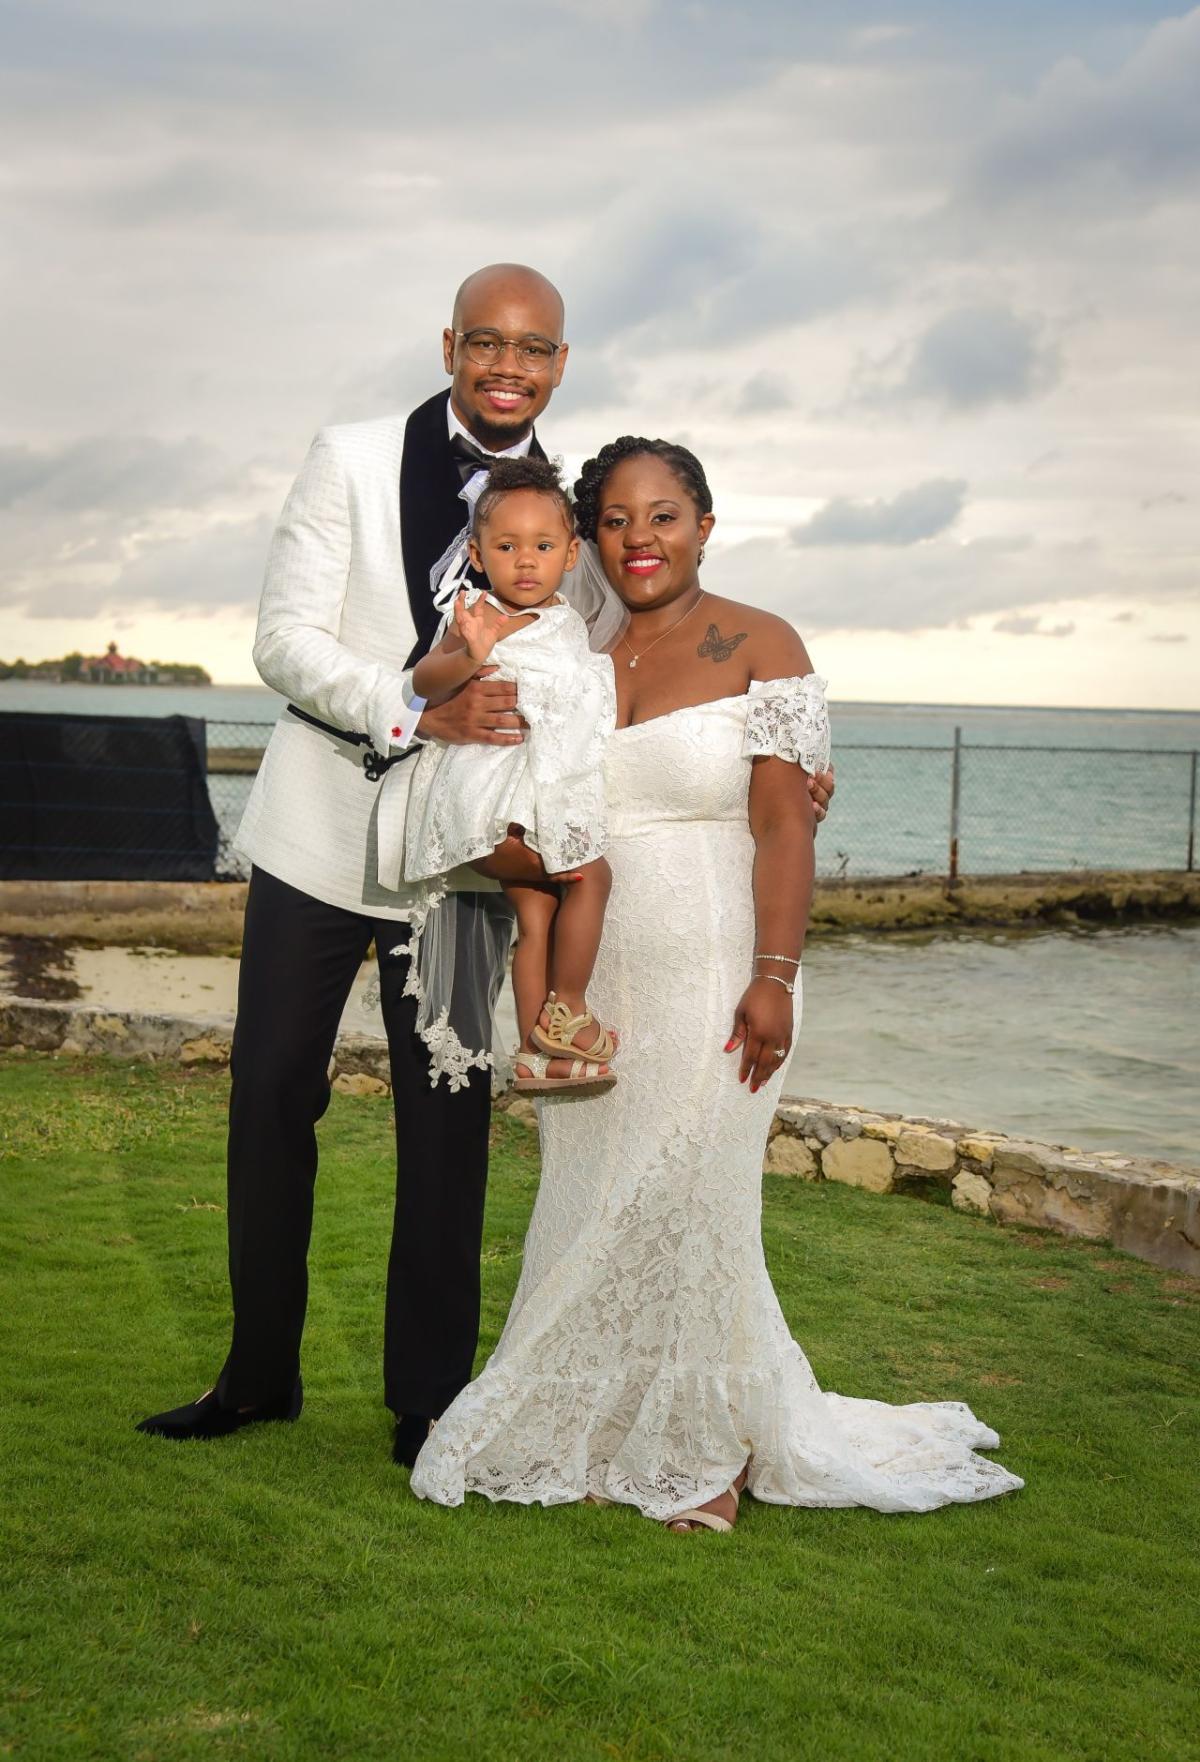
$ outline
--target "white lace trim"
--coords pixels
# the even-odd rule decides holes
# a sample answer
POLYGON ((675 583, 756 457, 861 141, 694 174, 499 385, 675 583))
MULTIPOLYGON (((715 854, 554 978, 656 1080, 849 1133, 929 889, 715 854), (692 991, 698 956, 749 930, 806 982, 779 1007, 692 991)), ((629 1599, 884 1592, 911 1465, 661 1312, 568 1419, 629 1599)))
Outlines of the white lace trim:
MULTIPOLYGON (((430 1059, 429 1074, 431 1088, 445 1075, 451 1094, 467 1087, 471 1069, 494 1069, 495 1061, 491 1051, 474 1051, 465 1046, 450 1024, 448 1006, 432 1019, 422 1024, 423 1007, 427 1001, 419 970, 419 943, 430 915, 443 901, 448 890, 441 884, 429 889, 422 905, 415 909, 412 916, 409 943, 396 945, 387 951, 390 957, 407 959, 409 966, 401 996, 415 998, 418 1006, 417 1032, 428 1050, 430 1059)), ((372 1012, 381 1010, 380 983, 376 972, 363 992, 363 1010, 372 1012)))
POLYGON ((429 1079, 431 1087, 435 1087, 442 1076, 446 1076, 451 1094, 468 1086, 470 1070, 494 1068, 494 1057, 490 1051, 468 1049, 450 1025, 448 1007, 444 1007, 436 1017, 422 1025, 420 1018, 426 998, 419 971, 419 943, 431 911, 437 907, 445 896, 444 887, 414 920, 409 942, 397 946, 390 951, 392 956, 408 958, 409 968, 402 995, 416 998, 418 1006, 418 1032, 430 1055, 429 1079))
POLYGON ((831 748, 830 720, 824 694, 826 681, 815 674, 755 682, 749 686, 747 716, 743 748, 743 756, 776 756, 799 765, 810 774, 828 769, 831 748))

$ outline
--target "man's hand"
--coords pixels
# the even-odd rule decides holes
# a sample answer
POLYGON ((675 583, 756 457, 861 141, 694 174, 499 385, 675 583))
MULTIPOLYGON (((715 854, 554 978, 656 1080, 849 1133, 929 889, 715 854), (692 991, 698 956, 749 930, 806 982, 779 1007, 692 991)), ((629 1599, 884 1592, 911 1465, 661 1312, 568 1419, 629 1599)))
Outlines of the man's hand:
POLYGON ((826 816, 830 802, 835 789, 834 772, 832 766, 828 771, 809 775, 808 786, 813 803, 814 819, 819 824, 826 816))
POLYGON ((516 688, 512 682, 492 679, 495 667, 482 669, 443 704, 429 707, 423 712, 417 726, 417 734, 459 744, 483 744, 514 745, 524 741, 523 725, 516 711, 516 688))

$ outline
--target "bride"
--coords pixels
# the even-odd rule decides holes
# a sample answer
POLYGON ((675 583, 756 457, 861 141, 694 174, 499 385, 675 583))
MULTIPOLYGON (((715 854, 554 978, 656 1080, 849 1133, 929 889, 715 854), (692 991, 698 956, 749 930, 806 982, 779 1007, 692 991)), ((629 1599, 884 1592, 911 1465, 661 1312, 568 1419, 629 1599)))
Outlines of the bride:
POLYGON ((813 883, 813 818, 806 774, 828 768, 829 728, 822 687, 797 632, 781 619, 703 590, 698 573, 714 514, 702 466, 684 447, 625 436, 587 463, 576 487, 577 520, 631 616, 614 654, 619 715, 607 756, 612 891, 593 987, 600 1018, 620 1030, 617 1086, 594 1100, 552 1096, 540 1104, 542 1173, 516 1296, 501 1339, 485 1369, 441 1417, 416 1461, 411 1483, 418 1496, 457 1506, 467 1491, 516 1502, 622 1501, 679 1533, 731 1528, 742 1489, 769 1503, 914 1512, 1006 1493, 1023 1481, 976 1451, 1000 1440, 960 1402, 890 1405, 823 1392, 785 1322, 766 1269, 761 1240, 761 1172, 767 1137, 801 1007, 801 955, 813 883))

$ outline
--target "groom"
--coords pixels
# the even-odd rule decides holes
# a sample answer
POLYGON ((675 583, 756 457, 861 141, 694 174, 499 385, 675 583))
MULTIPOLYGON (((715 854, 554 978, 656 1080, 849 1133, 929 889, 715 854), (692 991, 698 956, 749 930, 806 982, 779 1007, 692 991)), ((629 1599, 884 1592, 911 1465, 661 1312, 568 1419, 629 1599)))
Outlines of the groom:
MULTIPOLYGON (((474 1069, 464 1091, 429 1085, 427 1051, 415 1032, 415 1000, 402 994, 408 966, 402 955, 412 898, 378 867, 379 801, 386 786, 390 816, 409 781, 411 755, 423 735, 453 742, 518 743, 523 738, 513 687, 480 674, 447 703, 430 709, 412 692, 410 669, 440 622, 429 582, 466 523, 463 489, 496 457, 543 453, 533 430, 567 364, 562 298, 544 276, 526 267, 499 263, 472 274, 459 289, 442 350, 451 385, 409 415, 325 429, 317 436, 287 501, 269 553, 254 651, 258 672, 290 701, 270 740, 240 830, 238 844, 252 860, 232 1056, 228 1154, 228 1225, 234 1337, 216 1386, 197 1400, 141 1421, 139 1430, 175 1439, 212 1439, 264 1420, 298 1418, 302 1403, 300 1359, 317 1154, 315 1127, 329 1102, 328 1071, 341 1012, 372 939, 376 945, 396 1119, 398 1170, 385 1314, 384 1395, 396 1418, 394 1458, 410 1467, 432 1424, 470 1379, 479 1329, 479 1274, 490 1106, 490 1074, 474 1069)), ((832 779, 813 780, 820 814, 832 779)), ((479 877, 469 870, 456 877, 461 888, 479 890, 479 877)))

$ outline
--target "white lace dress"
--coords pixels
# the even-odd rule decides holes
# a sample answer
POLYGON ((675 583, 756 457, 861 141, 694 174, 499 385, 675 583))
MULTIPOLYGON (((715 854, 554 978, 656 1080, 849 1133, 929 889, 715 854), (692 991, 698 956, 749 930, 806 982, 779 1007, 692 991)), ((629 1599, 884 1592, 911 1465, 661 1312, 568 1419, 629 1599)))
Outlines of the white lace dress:
POLYGON ((978 1451, 999 1439, 959 1401, 892 1405, 823 1392, 789 1331, 767 1273, 761 1240, 761 1168, 781 1075, 753 1095, 737 1081, 737 1057, 722 1050, 751 968, 754 934, 748 794, 752 755, 776 753, 811 770, 826 763, 829 736, 821 680, 809 677, 753 685, 749 692, 616 731, 607 759, 613 888, 590 1001, 623 1034, 615 1088, 586 1102, 555 1096, 541 1104, 542 1174, 518 1290, 501 1339, 483 1372, 448 1409, 419 1455, 411 1482, 418 1495, 454 1506, 470 1491, 517 1502, 567 1503, 592 1491, 662 1519, 723 1493, 749 1458, 749 1491, 769 1503, 914 1512, 1006 1493, 1024 1483, 978 1451))
POLYGON ((518 707, 529 728, 521 746, 466 745, 430 740, 420 753, 407 802, 404 876, 409 883, 436 876, 490 853, 506 837, 510 823, 524 826, 526 839, 552 875, 589 862, 604 854, 608 837, 603 774, 604 749, 615 724, 615 688, 611 658, 590 652, 587 625, 572 607, 560 600, 540 609, 534 621, 498 641, 492 655, 498 677, 516 683, 518 707))

